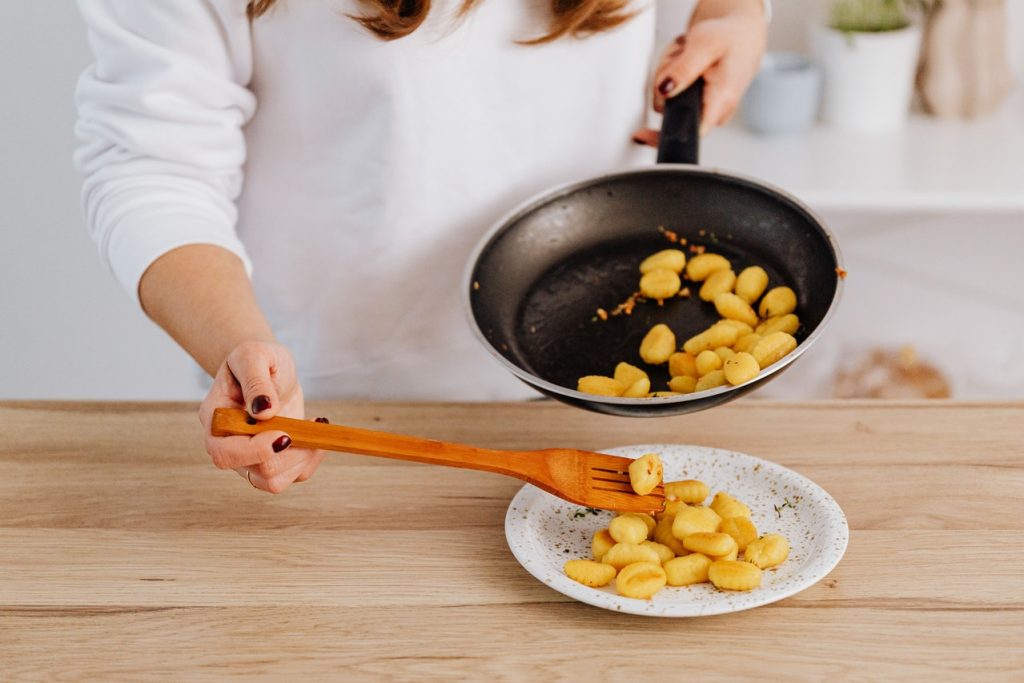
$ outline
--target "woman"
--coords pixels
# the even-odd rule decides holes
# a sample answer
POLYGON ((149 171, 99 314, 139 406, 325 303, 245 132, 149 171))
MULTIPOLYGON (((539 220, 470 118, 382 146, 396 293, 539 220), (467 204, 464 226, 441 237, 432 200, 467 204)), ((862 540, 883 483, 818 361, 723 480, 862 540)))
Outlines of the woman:
POLYGON ((81 0, 96 61, 79 82, 77 132, 83 142, 75 160, 85 178, 83 194, 88 226, 114 273, 150 316, 215 379, 199 413, 214 464, 235 470, 257 488, 275 493, 312 475, 323 456, 290 446, 286 433, 214 438, 208 432, 214 407, 245 407, 256 419, 304 415, 303 392, 320 397, 495 399, 523 398, 529 391, 502 371, 472 339, 459 306, 459 280, 472 246, 495 220, 521 200, 547 187, 642 161, 642 145, 656 144, 656 133, 644 127, 649 91, 655 110, 701 75, 707 80, 703 113, 706 128, 726 121, 756 70, 765 41, 765 10, 761 0, 700 0, 685 35, 667 48, 649 82, 657 9, 641 0, 281 0, 179 0, 159 3, 122 0, 81 0))

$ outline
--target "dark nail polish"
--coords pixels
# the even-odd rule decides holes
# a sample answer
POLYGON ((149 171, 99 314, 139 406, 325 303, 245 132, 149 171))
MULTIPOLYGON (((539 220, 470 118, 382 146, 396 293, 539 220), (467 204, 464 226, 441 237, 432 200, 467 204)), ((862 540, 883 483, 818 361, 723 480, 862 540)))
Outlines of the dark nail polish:
POLYGON ((677 45, 684 46, 686 42, 686 38, 685 34, 680 34, 682 35, 677 36, 674 41, 677 45))
POLYGON ((271 408, 271 403, 269 397, 265 395, 259 395, 253 399, 251 406, 251 413, 254 415, 269 409, 271 408))
POLYGON ((674 82, 671 78, 667 78, 660 84, 658 88, 660 93, 666 96, 674 90, 676 86, 674 82))
POLYGON ((318 423, 329 424, 329 422, 328 418, 324 417, 316 417, 314 421, 318 423))
POLYGON ((635 144, 642 145, 646 144, 644 140, 634 136, 633 138, 632 136, 632 140, 635 144))
POLYGON ((278 453, 289 447, 291 445, 292 441, 289 436, 283 435, 273 442, 272 448, 275 453, 278 453))
POLYGON ((250 425, 256 425, 258 422, 255 418, 249 415, 246 415, 246 423, 250 425))

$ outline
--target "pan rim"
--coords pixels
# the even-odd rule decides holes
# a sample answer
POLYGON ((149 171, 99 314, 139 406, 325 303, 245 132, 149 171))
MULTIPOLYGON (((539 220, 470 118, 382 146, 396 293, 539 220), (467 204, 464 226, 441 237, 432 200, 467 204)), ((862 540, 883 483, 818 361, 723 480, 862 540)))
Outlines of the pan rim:
POLYGON ((735 392, 765 381, 788 366, 803 354, 823 332, 834 315, 843 294, 845 279, 837 274, 836 290, 827 311, 810 335, 792 352, 743 384, 717 387, 713 389, 670 397, 638 398, 609 397, 590 394, 556 384, 530 373, 509 360, 486 338, 475 317, 472 304, 473 274, 482 253, 493 240, 516 220, 537 208, 574 192, 611 180, 631 176, 666 172, 712 176, 741 182, 785 200, 810 217, 824 235, 834 254, 837 269, 845 271, 845 263, 836 236, 821 216, 802 201, 784 189, 749 176, 713 167, 690 164, 672 164, 664 163, 653 166, 634 168, 567 182, 531 196, 518 204, 496 221, 476 244, 465 267, 462 282, 462 299, 464 311, 474 335, 488 352, 511 373, 541 393, 555 394, 579 402, 614 406, 631 407, 675 406, 735 392))

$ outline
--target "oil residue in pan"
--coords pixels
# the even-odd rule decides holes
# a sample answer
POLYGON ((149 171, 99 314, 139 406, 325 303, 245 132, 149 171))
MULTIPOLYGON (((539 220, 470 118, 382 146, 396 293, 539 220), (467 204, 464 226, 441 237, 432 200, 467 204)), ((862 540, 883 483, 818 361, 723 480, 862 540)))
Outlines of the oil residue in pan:
MULTIPOLYGON (((611 311, 637 289, 640 275, 638 267, 643 259, 659 250, 673 246, 657 234, 651 238, 607 243, 572 256, 548 270, 530 288, 519 309, 516 328, 516 363, 536 376, 558 385, 574 389, 579 376, 595 374, 611 375, 617 362, 625 361, 645 369, 651 377, 653 390, 667 390, 667 367, 654 368, 643 363, 638 354, 640 342, 653 325, 664 322, 676 333, 678 345, 720 319, 713 305, 698 298, 700 283, 682 282, 692 291, 689 298, 676 297, 659 305, 654 301, 639 302, 631 315, 620 315, 601 320, 596 314, 598 307, 611 311)), ((729 258, 737 274, 748 265, 760 265, 769 273, 771 287, 792 283, 770 263, 724 240, 714 243, 697 235, 684 235, 691 244, 706 244, 709 250, 729 258)), ((802 341, 803 331, 796 336, 802 341)))

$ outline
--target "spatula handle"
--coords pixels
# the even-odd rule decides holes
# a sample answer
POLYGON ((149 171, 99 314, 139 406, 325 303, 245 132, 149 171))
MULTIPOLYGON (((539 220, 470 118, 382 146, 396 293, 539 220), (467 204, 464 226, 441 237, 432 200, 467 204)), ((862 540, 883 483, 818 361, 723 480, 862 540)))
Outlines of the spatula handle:
POLYGON ((302 448, 322 449, 495 472, 519 478, 529 477, 539 460, 533 453, 495 450, 384 432, 282 417, 256 421, 241 409, 218 408, 214 412, 211 431, 214 436, 253 435, 270 430, 283 431, 289 435, 293 445, 302 448))

